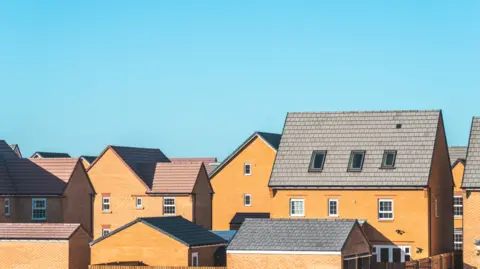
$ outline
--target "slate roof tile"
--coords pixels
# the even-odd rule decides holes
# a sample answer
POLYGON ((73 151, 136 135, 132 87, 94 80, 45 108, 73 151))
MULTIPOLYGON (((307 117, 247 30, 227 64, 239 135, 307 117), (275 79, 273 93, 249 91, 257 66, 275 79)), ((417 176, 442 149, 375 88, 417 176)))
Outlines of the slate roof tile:
POLYGON ((466 160, 466 164, 462 184, 462 188, 471 189, 475 189, 480 188, 480 117, 474 117, 472 121, 471 131, 470 136, 469 143, 466 160))

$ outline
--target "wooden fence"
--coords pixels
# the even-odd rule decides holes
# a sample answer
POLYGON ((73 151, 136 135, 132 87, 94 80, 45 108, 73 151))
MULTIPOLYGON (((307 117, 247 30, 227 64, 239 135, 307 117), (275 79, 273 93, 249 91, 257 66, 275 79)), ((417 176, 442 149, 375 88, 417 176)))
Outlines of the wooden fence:
POLYGON ((178 266, 141 266, 121 265, 91 265, 90 264, 89 269, 226 269, 226 267, 198 267, 178 266))

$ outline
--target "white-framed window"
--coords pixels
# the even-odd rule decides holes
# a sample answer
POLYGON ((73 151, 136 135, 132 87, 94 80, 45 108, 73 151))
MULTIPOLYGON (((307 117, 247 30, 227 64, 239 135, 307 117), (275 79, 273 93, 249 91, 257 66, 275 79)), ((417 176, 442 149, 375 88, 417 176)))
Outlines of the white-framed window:
POLYGON ((110 197, 108 196, 103 196, 102 199, 102 211, 105 212, 110 212, 111 208, 110 205, 110 197))
POLYGON ((463 233, 461 228, 459 229, 455 229, 454 232, 454 250, 462 250, 463 248, 463 233))
POLYGON ((192 256, 191 266, 195 266, 193 267, 199 266, 199 259, 198 252, 194 252, 193 251, 192 256))
POLYGON ((244 166, 244 175, 246 176, 250 176, 252 171, 251 170, 251 164, 247 163, 245 163, 244 166))
POLYGON ((102 228, 102 236, 106 236, 110 233, 110 229, 108 228, 102 228))
POLYGON ((166 215, 175 215, 176 213, 175 202, 175 198, 173 197, 165 197, 163 200, 163 214, 166 215))
POLYGON ((5 198, 4 203, 4 212, 5 216, 10 216, 11 211, 10 208, 10 198, 5 198))
POLYGON ((142 197, 138 196, 135 200, 136 200, 136 208, 143 208, 143 201, 142 197))
POLYGON ((454 217, 459 218, 463 217, 463 197, 461 196, 454 196, 454 217))
POLYGON ((381 220, 393 220, 394 218, 394 204, 392 199, 379 199, 378 202, 378 219, 381 220))
POLYGON ((244 194, 244 206, 249 207, 251 206, 251 194, 244 194))
POLYGON ((337 217, 338 215, 338 199, 328 199, 328 215, 332 217, 337 217))
POLYGON ((383 245, 376 245, 378 246, 374 246, 374 254, 376 257, 377 262, 390 262, 397 263, 409 261, 411 260, 411 254, 410 250, 411 250, 410 246, 383 245))
POLYGON ((32 201, 32 220, 46 220, 46 213, 47 203, 47 199, 43 198, 33 198, 32 201))
POLYGON ((305 210, 304 199, 290 199, 290 216, 304 216, 305 214, 305 210))

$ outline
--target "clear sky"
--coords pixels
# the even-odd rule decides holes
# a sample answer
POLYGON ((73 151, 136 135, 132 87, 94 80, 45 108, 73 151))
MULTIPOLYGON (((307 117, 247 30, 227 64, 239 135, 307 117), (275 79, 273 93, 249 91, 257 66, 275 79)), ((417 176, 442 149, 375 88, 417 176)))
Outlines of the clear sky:
POLYGON ((480 114, 480 1, 423 1, 413 0, 391 1, 163 1, 86 1, 0 1, 0 83, 1 113, 0 138, 19 145, 26 156, 38 150, 69 152, 73 155, 98 154, 109 144, 160 148, 170 157, 226 156, 256 130, 281 133, 286 113, 290 111, 321 111, 399 109, 443 109, 449 145, 467 145, 472 116, 480 114))

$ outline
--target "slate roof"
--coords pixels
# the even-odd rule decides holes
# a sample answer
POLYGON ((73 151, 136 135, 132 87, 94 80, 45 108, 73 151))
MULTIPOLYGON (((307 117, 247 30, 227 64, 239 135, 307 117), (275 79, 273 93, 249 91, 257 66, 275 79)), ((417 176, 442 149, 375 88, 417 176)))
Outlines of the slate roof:
POLYGON ((80 224, 54 223, 0 223, 0 239, 7 240, 5 239, 16 240, 24 239, 27 240, 54 240, 69 239, 74 232, 81 227, 80 224))
POLYGON ((341 251, 345 242, 357 221, 348 219, 251 219, 246 219, 228 246, 227 250, 262 251, 341 251))
POLYGON ((430 111, 394 111, 350 112, 326 112, 288 113, 283 132, 269 184, 273 188, 305 187, 322 188, 348 188, 361 187, 382 188, 423 187, 428 185, 430 170, 433 154, 434 145, 441 116, 441 111, 437 110, 430 111), (366 150, 363 168, 361 172, 348 172, 347 168, 352 150, 366 150), (308 172, 313 150, 327 150, 323 171, 319 172, 308 172), (395 169, 381 169, 384 150, 397 150, 395 169))
POLYGON ((37 155, 42 158, 68 158, 72 157, 67 153, 53 152, 47 152, 37 151, 30 157, 33 158, 37 155))
POLYGON ((208 175, 212 171, 214 167, 217 167, 213 164, 217 163, 217 158, 213 157, 209 157, 211 158, 169 158, 170 161, 174 163, 181 162, 203 162, 205 166, 208 175))
POLYGON ((449 147, 449 152, 451 164, 452 166, 458 162, 460 161, 465 162, 467 153, 467 147, 463 146, 451 146, 453 147, 449 147))
POLYGON ((18 144, 11 144, 9 145, 16 154, 21 158, 22 158, 22 155, 18 144))
POLYGON ((210 245, 225 244, 226 242, 223 238, 198 225, 191 222, 180 216, 173 216, 169 217, 151 217, 139 218, 113 231, 108 235, 98 238, 89 244, 93 245, 124 230, 133 225, 140 222, 151 227, 157 231, 165 234, 189 247, 210 245))
POLYGON ((472 121, 468 150, 467 154, 466 163, 462 184, 462 188, 471 189, 476 189, 480 188, 480 117, 474 117, 472 121))
POLYGON ((236 213, 230 222, 230 224, 241 224, 248 218, 270 218, 270 213, 236 213))
POLYGON ((92 163, 96 160, 98 156, 89 156, 83 155, 79 157, 83 159, 88 163, 90 164, 92 163))
POLYGON ((238 154, 248 145, 252 142, 254 138, 259 137, 263 140, 276 151, 278 150, 278 147, 280 143, 281 138, 280 134, 269 133, 265 132, 255 132, 237 148, 221 163, 217 166, 213 167, 212 171, 210 173, 210 177, 212 177, 217 173, 226 165, 238 154))

